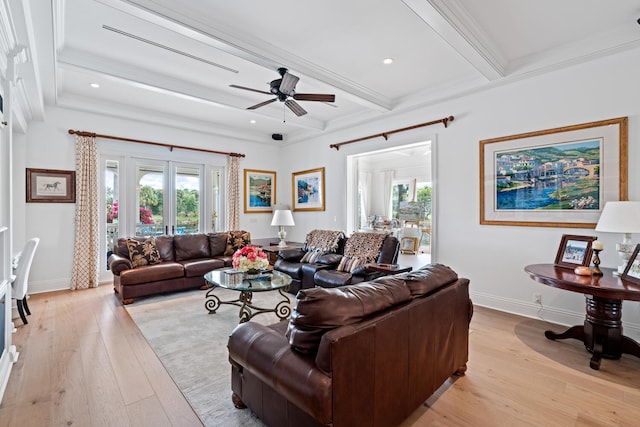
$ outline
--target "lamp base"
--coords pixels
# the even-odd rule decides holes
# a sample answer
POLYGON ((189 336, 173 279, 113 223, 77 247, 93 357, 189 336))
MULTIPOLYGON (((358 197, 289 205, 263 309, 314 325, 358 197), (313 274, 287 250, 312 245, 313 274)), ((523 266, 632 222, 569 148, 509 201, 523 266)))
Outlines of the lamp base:
POLYGON ((280 226, 280 231, 278 232, 278 236, 280 240, 279 244, 278 245, 279 248, 282 248, 287 246, 285 239, 286 237, 286 231, 284 230, 284 226, 280 226))

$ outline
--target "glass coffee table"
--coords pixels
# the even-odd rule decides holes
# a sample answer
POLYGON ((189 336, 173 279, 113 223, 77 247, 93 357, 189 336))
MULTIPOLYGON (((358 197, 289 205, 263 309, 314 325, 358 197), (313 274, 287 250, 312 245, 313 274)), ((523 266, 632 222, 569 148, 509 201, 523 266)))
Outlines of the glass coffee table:
POLYGON ((285 293, 289 288, 292 278, 287 274, 277 271, 269 270, 253 278, 246 278, 240 273, 230 274, 228 270, 214 270, 204 275, 205 281, 213 287, 205 295, 205 307, 210 313, 215 313, 222 304, 234 305, 240 307, 239 315, 240 323, 246 322, 258 314, 267 313, 275 313, 281 321, 286 319, 291 315, 290 299, 285 293), (268 292, 277 291, 282 296, 282 300, 278 302, 274 308, 266 308, 255 306, 252 302, 253 292, 268 292), (227 301, 222 300, 214 293, 218 287, 239 292, 238 299, 227 301))

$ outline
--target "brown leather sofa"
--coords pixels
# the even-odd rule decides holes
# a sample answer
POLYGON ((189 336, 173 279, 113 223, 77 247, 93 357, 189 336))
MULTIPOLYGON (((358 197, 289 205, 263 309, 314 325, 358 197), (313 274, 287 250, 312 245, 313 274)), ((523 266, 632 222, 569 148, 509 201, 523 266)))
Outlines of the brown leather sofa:
POLYGON ((267 326, 252 322, 239 324, 231 334, 228 343, 229 359, 232 366, 231 383, 234 403, 237 408, 248 406, 267 426, 322 426, 345 427, 396 426, 404 420, 452 375, 465 373, 468 356, 468 336, 473 307, 469 297, 469 279, 460 278, 447 266, 433 264, 411 272, 379 278, 374 281, 334 288, 303 289, 298 293, 294 310, 290 320, 267 326))
POLYGON ((348 238, 340 238, 335 250, 325 250, 314 262, 305 262, 304 255, 315 249, 308 244, 308 237, 303 248, 280 251, 274 265, 274 269, 290 275, 293 279, 288 292, 295 294, 301 289, 313 288, 315 286, 334 287, 371 280, 384 274, 361 265, 353 271, 336 271, 345 255, 344 251, 349 248, 349 241, 355 235, 367 235, 382 236, 384 239, 374 251, 375 255, 371 258, 372 262, 392 264, 396 262, 399 250, 399 242, 394 236, 377 233, 354 233, 348 238))
POLYGON ((177 235, 164 235, 153 238, 159 257, 152 265, 135 266, 128 243, 132 241, 144 242, 148 237, 120 238, 114 246, 113 254, 108 257, 108 265, 113 274, 115 292, 120 296, 123 304, 130 304, 137 297, 188 289, 205 287, 203 275, 212 270, 231 266, 233 253, 239 248, 250 243, 250 234, 244 230, 203 234, 177 235))

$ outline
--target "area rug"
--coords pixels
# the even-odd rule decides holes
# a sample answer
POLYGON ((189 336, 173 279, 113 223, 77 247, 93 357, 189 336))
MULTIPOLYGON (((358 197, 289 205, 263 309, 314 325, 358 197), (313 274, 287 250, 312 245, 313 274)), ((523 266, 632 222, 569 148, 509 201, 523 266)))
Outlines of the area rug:
MULTIPOLYGON (((153 350, 202 421, 205 426, 265 426, 249 409, 235 409, 231 400, 231 368, 228 360, 227 341, 230 333, 239 323, 239 307, 224 304, 213 314, 209 314, 204 305, 206 292, 202 290, 182 292, 137 299, 134 303, 125 307, 153 350)), ((262 307, 274 307, 281 297, 277 292, 253 293, 253 304, 262 307)), ((253 321, 265 324, 275 323, 279 319, 272 313, 265 313, 254 317, 253 321)), ((237 292, 218 288, 214 292, 223 300, 232 300, 238 297, 237 292)))

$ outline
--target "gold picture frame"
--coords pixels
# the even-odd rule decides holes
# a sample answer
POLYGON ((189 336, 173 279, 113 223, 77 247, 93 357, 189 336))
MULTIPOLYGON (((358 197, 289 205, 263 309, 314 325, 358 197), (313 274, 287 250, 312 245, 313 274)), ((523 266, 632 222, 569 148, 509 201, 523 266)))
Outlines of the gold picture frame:
POLYGON ((606 202, 628 200, 628 117, 611 119, 484 140, 480 140, 480 224, 489 225, 589 228, 594 228, 606 202))
POLYGON ((276 202, 276 172, 262 170, 244 169, 244 213, 267 213, 271 212, 276 202))
POLYGON ((325 174, 324 176, 325 167, 318 168, 292 173, 292 201, 293 211, 325 211, 325 174))
POLYGON ((76 182, 75 171, 44 169, 36 169, 26 168, 26 203, 76 203, 76 182))

